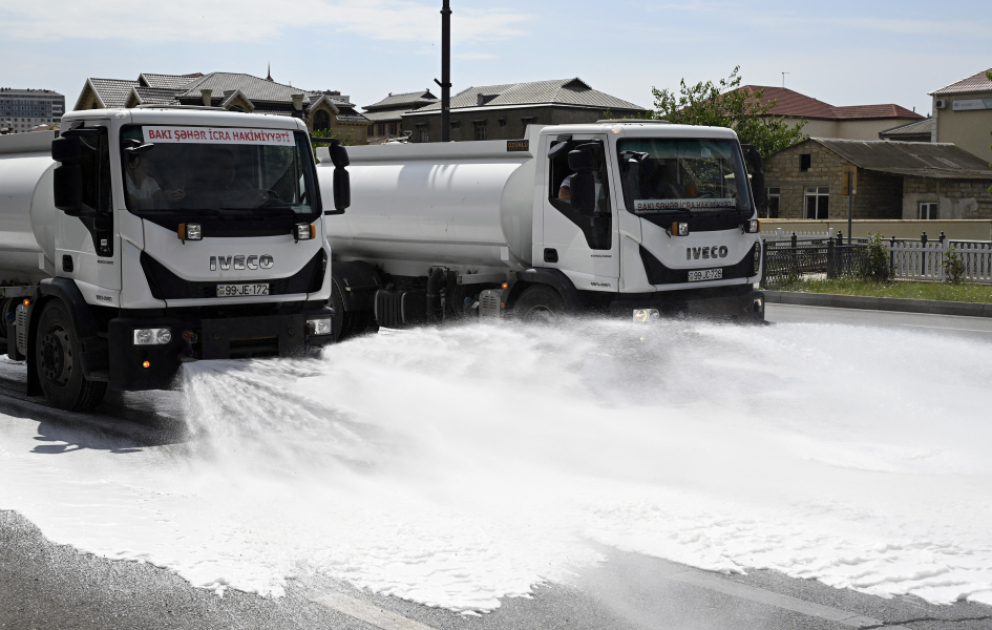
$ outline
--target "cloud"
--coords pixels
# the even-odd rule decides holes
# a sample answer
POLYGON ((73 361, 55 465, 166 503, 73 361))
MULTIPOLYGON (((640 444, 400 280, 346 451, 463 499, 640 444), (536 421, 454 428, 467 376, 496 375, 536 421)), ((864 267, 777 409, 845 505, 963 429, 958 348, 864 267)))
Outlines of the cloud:
MULTIPOLYGON (((211 43, 276 38, 291 30, 319 27, 354 33, 376 40, 411 42, 437 41, 440 36, 440 17, 437 4, 410 0, 298 0, 291 5, 280 5, 267 0, 173 0, 167 3, 129 0, 104 0, 100 2, 81 2, 77 0, 50 0, 43 3, 0 0, 0 36, 11 39, 56 41, 65 39, 120 40, 144 42, 162 42, 211 43)), ((498 8, 458 9, 453 17, 452 37, 455 43, 475 43, 507 40, 526 34, 523 25, 534 20, 534 15, 498 8)))

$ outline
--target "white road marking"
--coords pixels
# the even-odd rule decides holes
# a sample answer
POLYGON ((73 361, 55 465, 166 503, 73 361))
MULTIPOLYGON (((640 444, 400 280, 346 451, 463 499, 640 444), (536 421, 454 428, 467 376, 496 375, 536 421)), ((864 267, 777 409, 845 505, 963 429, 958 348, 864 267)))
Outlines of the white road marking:
POLYGON ((340 593, 329 593, 312 599, 312 601, 339 612, 385 630, 435 630, 431 627, 368 603, 340 593))
POLYGON ((883 621, 851 612, 802 600, 798 598, 727 580, 719 574, 688 569, 683 571, 665 575, 667 579, 696 586, 735 597, 831 621, 854 628, 862 628, 884 626, 886 630, 911 630, 905 626, 887 625, 883 621))

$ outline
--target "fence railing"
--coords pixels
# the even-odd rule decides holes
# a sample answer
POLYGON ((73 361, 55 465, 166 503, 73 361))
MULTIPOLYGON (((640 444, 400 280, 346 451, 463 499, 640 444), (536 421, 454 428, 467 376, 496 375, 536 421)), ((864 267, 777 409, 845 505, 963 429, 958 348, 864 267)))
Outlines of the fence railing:
MULTIPOLYGON (((857 274, 861 257, 868 244, 867 238, 856 238, 848 245, 841 232, 832 230, 825 232, 785 233, 781 230, 763 232, 765 265, 764 278, 825 274, 829 278, 857 274)), ((957 256, 960 263, 961 279, 969 282, 992 283, 992 241, 971 241, 946 239, 942 232, 938 240, 930 241, 924 232, 920 239, 888 238, 881 242, 888 250, 892 278, 942 282, 948 280, 945 262, 949 256, 957 256)))

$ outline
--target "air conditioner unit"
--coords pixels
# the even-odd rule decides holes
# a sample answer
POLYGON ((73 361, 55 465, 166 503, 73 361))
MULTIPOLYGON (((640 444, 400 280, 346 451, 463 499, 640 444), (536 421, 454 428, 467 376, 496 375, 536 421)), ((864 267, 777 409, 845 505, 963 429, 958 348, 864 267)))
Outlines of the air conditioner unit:
POLYGON ((936 99, 935 102, 935 108, 938 109, 943 109, 947 107, 948 101, 947 99, 936 99))

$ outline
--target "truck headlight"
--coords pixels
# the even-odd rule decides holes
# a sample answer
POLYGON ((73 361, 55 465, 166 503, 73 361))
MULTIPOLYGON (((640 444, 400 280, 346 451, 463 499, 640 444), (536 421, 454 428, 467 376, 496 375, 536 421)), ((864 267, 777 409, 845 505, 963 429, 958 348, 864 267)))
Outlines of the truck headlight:
POLYGON ((296 225, 296 240, 310 240, 315 238, 316 229, 314 224, 302 223, 296 225))
POLYGON ((171 330, 168 328, 148 328, 146 329, 135 329, 133 332, 133 345, 139 346, 160 345, 166 345, 170 343, 172 339, 171 330))
POLYGON ((744 223, 743 227, 745 233, 760 233, 760 220, 756 219, 751 219, 744 223))
POLYGON ((689 227, 688 223, 684 222, 673 222, 670 229, 670 234, 673 236, 689 236, 689 227))
POLYGON ((197 223, 180 223, 178 227, 178 235, 180 239, 184 241, 187 240, 197 241, 202 240, 203 236, 202 231, 202 225, 197 223))
POLYGON ((307 326, 311 335, 328 335, 332 333, 331 318, 325 317, 321 318, 307 320, 307 326))
POLYGON ((660 312, 656 309, 633 309, 633 322, 643 323, 652 320, 656 320, 660 318, 660 312))

